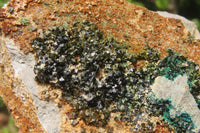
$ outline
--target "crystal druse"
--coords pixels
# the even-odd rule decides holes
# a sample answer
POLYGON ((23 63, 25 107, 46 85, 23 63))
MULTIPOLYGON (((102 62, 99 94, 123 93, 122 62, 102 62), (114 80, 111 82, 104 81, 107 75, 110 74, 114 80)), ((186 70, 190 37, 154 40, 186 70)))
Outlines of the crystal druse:
POLYGON ((55 27, 43 32, 43 35, 38 37, 31 41, 32 46, 35 50, 37 63, 34 69, 36 76, 35 78, 38 83, 49 84, 53 87, 62 89, 63 93, 62 96, 73 109, 73 114, 71 120, 71 124, 75 127, 78 116, 88 125, 102 127, 106 126, 111 116, 111 113, 119 113, 119 115, 115 117, 115 121, 122 121, 129 125, 134 126, 130 130, 134 132, 139 131, 148 132, 153 131, 155 125, 150 121, 150 117, 154 116, 158 117, 162 116, 163 121, 167 121, 175 130, 181 132, 190 131, 195 127, 191 119, 189 114, 185 113, 180 115, 175 118, 171 118, 169 114, 171 108, 173 108, 170 100, 158 99, 153 93, 150 87, 154 82, 155 78, 159 76, 164 76, 170 80, 172 80, 179 75, 187 74, 188 78, 188 84, 190 88, 190 92, 193 96, 198 104, 199 109, 200 107, 200 101, 199 97, 200 91, 200 81, 199 66, 185 57, 169 49, 167 56, 162 59, 161 60, 159 52, 148 46, 142 51, 138 53, 129 53, 128 50, 129 46, 127 44, 119 42, 114 37, 105 37, 101 31, 97 27, 97 25, 87 20, 83 20, 82 22, 76 21, 71 24, 68 28, 59 27, 55 27), (138 68, 136 67, 137 61, 145 60, 145 66, 138 68))

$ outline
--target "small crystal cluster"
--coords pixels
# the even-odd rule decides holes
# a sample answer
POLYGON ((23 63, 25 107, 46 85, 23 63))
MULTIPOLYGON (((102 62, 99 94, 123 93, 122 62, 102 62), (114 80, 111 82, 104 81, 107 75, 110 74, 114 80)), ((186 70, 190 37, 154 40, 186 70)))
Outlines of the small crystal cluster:
POLYGON ((192 94, 196 101, 198 105, 198 106, 200 110, 200 79, 199 66, 193 62, 188 60, 186 57, 179 55, 170 49, 168 49, 168 56, 167 56, 163 59, 162 59, 157 67, 162 69, 160 71, 160 73, 169 79, 172 80, 178 76, 178 75, 182 75, 187 74, 188 78, 188 84, 190 88, 190 93, 192 94))
MULTIPOLYGON (((76 118, 81 118, 87 125, 104 126, 108 123, 111 113, 120 113, 120 115, 115 117, 115 121, 123 121, 128 125, 134 126, 133 132, 137 131, 148 132, 153 131, 154 126, 148 119, 152 116, 157 116, 164 115, 162 110, 166 108, 166 101, 159 101, 155 98, 151 99, 153 95, 149 86, 153 83, 154 79, 158 76, 165 75, 170 78, 181 74, 188 73, 192 76, 197 70, 197 65, 188 63, 188 66, 181 65, 188 62, 186 58, 175 54, 172 52, 165 58, 161 60, 158 52, 149 47, 139 54, 132 54, 128 53, 128 46, 118 42, 111 37, 106 39, 95 24, 85 20, 81 22, 75 22, 67 29, 60 27, 53 28, 43 33, 42 37, 38 37, 31 41, 32 46, 36 52, 37 63, 35 66, 34 71, 36 75, 36 80, 40 83, 46 83, 63 90, 63 96, 73 109, 71 120, 72 125, 76 126, 76 118), (138 60, 145 60, 147 63, 146 67, 138 69, 134 68, 138 60), (172 75, 168 75, 169 71, 176 74, 172 75), (142 123, 137 121, 143 121, 142 123)), ((196 81, 198 77, 190 76, 191 84, 191 91, 195 95, 200 93, 196 91, 199 86, 196 81)))
POLYGON ((168 79, 170 80, 174 80, 177 76, 186 74, 188 77, 188 84, 190 88, 190 93, 192 94, 196 101, 198 105, 198 106, 200 110, 200 79, 199 66, 192 61, 190 61, 185 57, 175 52, 171 49, 168 49, 167 51, 168 55, 164 58, 160 60, 156 63, 152 64, 152 63, 147 64, 147 66, 146 66, 148 70, 151 70, 150 75, 152 74, 157 77, 158 76, 164 76, 168 79))

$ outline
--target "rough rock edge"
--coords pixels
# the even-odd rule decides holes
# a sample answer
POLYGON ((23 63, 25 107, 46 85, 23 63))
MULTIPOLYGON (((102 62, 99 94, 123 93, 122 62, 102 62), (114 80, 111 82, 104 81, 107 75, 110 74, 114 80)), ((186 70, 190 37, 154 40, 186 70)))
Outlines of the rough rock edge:
POLYGON ((196 39, 200 39, 200 34, 195 23, 187 19, 186 18, 176 14, 169 13, 165 11, 157 11, 158 14, 164 17, 169 18, 173 18, 178 19, 182 21, 185 27, 185 31, 186 33, 188 32, 196 39))

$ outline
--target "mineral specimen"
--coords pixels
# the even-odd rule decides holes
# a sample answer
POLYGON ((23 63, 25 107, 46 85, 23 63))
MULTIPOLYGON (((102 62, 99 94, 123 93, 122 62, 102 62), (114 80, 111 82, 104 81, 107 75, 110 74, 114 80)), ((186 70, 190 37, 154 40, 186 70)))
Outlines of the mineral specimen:
POLYGON ((183 56, 177 54, 170 49, 168 51, 168 56, 162 59, 161 60, 159 52, 148 46, 139 54, 132 54, 127 51, 129 46, 119 42, 114 37, 105 37, 95 24, 87 20, 83 20, 82 22, 74 21, 68 28, 60 27, 54 27, 44 32, 38 37, 31 41, 32 47, 35 49, 37 62, 34 69, 36 75, 35 80, 42 84, 49 84, 53 87, 62 89, 63 93, 62 96, 73 109, 71 120, 71 124, 75 127, 78 122, 77 118, 81 118, 85 123, 85 124, 100 127, 106 126, 109 121, 111 113, 120 113, 115 118, 116 121, 122 121, 135 128, 131 131, 152 132, 154 127, 154 126, 150 120, 151 116, 163 116, 164 120, 168 120, 169 124, 173 126, 180 132, 190 131, 195 127, 190 118, 189 114, 182 114, 173 118, 165 114, 169 113, 169 108, 172 103, 168 100, 158 99, 151 90, 150 86, 158 76, 164 76, 170 80, 172 80, 179 75, 187 74, 189 78, 188 82, 190 87, 190 91, 198 103, 199 101, 198 96, 200 92, 199 89, 199 80, 198 65, 188 60, 183 56), (137 62, 142 60, 146 61, 146 66, 138 68, 136 66, 137 62))

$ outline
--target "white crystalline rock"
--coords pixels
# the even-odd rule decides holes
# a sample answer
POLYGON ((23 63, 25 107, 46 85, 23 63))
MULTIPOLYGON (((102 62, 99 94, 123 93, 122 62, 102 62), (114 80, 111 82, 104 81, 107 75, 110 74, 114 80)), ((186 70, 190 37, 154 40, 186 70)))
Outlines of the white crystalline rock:
POLYGON ((35 76, 34 72, 33 71, 35 63, 35 59, 33 54, 29 53, 28 55, 24 55, 14 43, 12 40, 8 39, 7 38, 6 45, 7 49, 11 56, 11 62, 14 69, 14 72, 15 76, 21 78, 22 82, 25 84, 35 103, 35 105, 37 109, 37 115, 40 122, 47 132, 48 133, 55 133, 59 132, 59 128, 60 120, 59 110, 53 102, 47 102, 42 100, 37 96, 38 88, 36 81, 34 80, 35 76))

